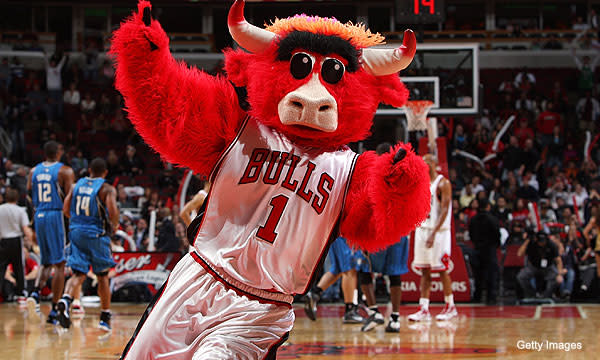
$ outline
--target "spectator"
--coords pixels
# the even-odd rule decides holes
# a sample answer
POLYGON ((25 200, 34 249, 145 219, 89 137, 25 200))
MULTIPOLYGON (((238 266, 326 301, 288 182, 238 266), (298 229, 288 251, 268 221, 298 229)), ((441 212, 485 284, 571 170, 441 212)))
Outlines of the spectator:
POLYGON ((137 220, 135 230, 133 236, 133 238, 136 244, 138 251, 146 251, 148 244, 148 226, 146 220, 142 218, 137 220))
POLYGON ((21 206, 25 206, 26 202, 27 186, 27 177, 29 173, 29 169, 24 166, 19 166, 16 170, 13 176, 10 177, 10 186, 18 191, 20 195, 17 203, 21 206))
MULTIPOLYGON (((30 256, 30 252, 23 248, 22 250, 24 262, 24 273, 25 287, 24 292, 27 293, 33 291, 35 281, 37 277, 39 269, 39 264, 30 256)), ((4 278, 5 282, 2 291, 4 299, 10 299, 20 295, 17 289, 18 285, 17 279, 17 275, 14 270, 12 264, 8 265, 4 278)))
POLYGON ((180 242, 176 236, 175 230, 175 226, 171 219, 171 209, 164 207, 159 210, 158 215, 158 219, 160 223, 158 227, 158 239, 156 245, 156 251, 171 252, 178 252, 180 248, 180 242))
POLYGON ((525 143, 527 139, 532 139, 535 137, 533 129, 529 126, 528 120, 526 117, 522 117, 519 121, 519 123, 518 127, 514 130, 514 134, 517 138, 519 142, 519 147, 524 148, 525 143))
POLYGON ((541 199, 540 202, 540 209, 539 211, 540 221, 543 225, 549 223, 557 223, 558 219, 555 212, 554 211, 550 206, 548 199, 541 199))
POLYGON ((114 68, 110 61, 108 59, 104 61, 101 71, 101 80, 103 84, 107 85, 111 85, 113 81, 115 72, 114 73, 114 68))
POLYGON ((545 289, 543 293, 543 298, 551 298, 555 290, 563 281, 563 276, 566 272, 562 265, 562 261, 557 247, 553 242, 549 240, 547 235, 541 231, 536 234, 532 235, 532 240, 528 235, 518 251, 518 256, 526 256, 527 261, 525 267, 520 270, 517 276, 517 279, 524 293, 524 298, 533 298, 536 294, 536 289, 532 286, 531 279, 542 278, 545 280, 545 289))
POLYGON ((535 173, 539 168, 541 164, 539 152, 537 150, 534 146, 533 138, 529 138, 525 140, 524 148, 522 154, 522 159, 521 163, 524 165, 525 169, 535 173))
POLYGON ((503 175, 503 179, 507 179, 507 172, 511 172, 516 170, 520 167, 522 159, 522 151, 519 146, 518 138, 514 135, 510 137, 509 144, 501 155, 503 162, 503 167, 505 172, 503 175))
POLYGON ((141 211, 142 217, 148 221, 150 217, 150 214, 152 211, 160 209, 162 206, 162 201, 160 200, 158 192, 153 191, 150 196, 149 199, 144 204, 141 211))
POLYGON ((507 223, 509 218, 510 212, 510 211, 507 207, 507 205, 506 200, 504 196, 501 195, 497 198, 495 207, 493 209, 493 214, 498 220, 501 228, 502 227, 507 227, 507 223))
POLYGON ((461 193, 459 201, 460 207, 462 209, 468 207, 473 199, 475 199, 475 193, 474 193, 472 188, 472 184, 467 184, 461 193))
POLYGON ((64 93, 63 100, 65 104, 71 105, 75 105, 75 106, 79 105, 80 101, 81 100, 79 91, 77 89, 77 85, 75 82, 71 82, 69 86, 69 90, 68 88, 64 93))
POLYGON ((114 181, 117 176, 121 174, 121 166, 120 166, 118 157, 115 150, 111 148, 108 152, 106 160, 108 173, 106 177, 106 180, 111 183, 114 182, 114 181))
POLYGON ((573 190, 567 198, 567 204, 573 208, 577 204, 577 209, 579 214, 583 215, 584 205, 587 200, 589 196, 586 189, 578 182, 574 182, 573 190))
POLYGON ((126 192, 125 191, 124 187, 119 187, 118 192, 117 202, 120 209, 133 208, 135 208, 135 205, 133 201, 129 199, 126 192))
POLYGON ((128 176, 132 176, 141 175, 145 166, 141 158, 136 153, 136 149, 133 145, 129 144, 126 148, 125 156, 121 159, 121 163, 123 170, 123 174, 128 176))
POLYGON ((559 126, 559 135, 560 133, 561 117, 559 113, 554 112, 554 106, 552 102, 547 102, 546 110, 540 113, 536 121, 536 129, 541 141, 542 146, 546 147, 551 143, 552 139, 555 134, 554 128, 559 126))
POLYGON ((561 241, 562 250, 561 259, 565 272, 564 280, 560 287, 560 294, 563 299, 568 300, 572 294, 574 285, 577 265, 578 258, 577 260, 576 253, 580 250, 581 246, 577 237, 577 227, 572 223, 568 228, 567 233, 567 237, 561 241))
POLYGON ((460 150, 465 150, 468 146, 468 139, 463 127, 461 124, 457 124, 455 129, 453 139, 453 145, 455 149, 460 150))
POLYGON ((0 273, 3 279, 8 264, 12 264, 16 281, 15 288, 17 296, 25 296, 24 290, 25 286, 25 279, 23 265, 23 253, 22 248, 23 238, 25 237, 27 241, 31 242, 33 237, 32 232, 29 226, 29 219, 25 210, 16 205, 19 194, 17 190, 9 188, 6 192, 6 203, 0 206, 0 273))
POLYGON ((548 169, 556 165, 561 166, 562 162, 563 153, 565 146, 565 141, 563 135, 562 135, 560 126, 556 125, 553 129, 553 132, 547 145, 547 160, 545 165, 548 169))
POLYGON ((81 109, 82 113, 87 114, 89 115, 94 113, 96 109, 96 103, 89 92, 86 92, 84 98, 81 102, 81 109))
POLYGON ((71 159, 70 163, 73 170, 79 177, 83 176, 83 175, 88 169, 88 160, 83 156, 83 152, 81 149, 77 149, 76 155, 72 158, 71 159))
POLYGON ((482 290, 485 286, 487 290, 487 304, 495 304, 497 300, 497 280, 498 268, 496 251, 500 243, 500 229, 498 220, 491 212, 491 206, 486 198, 479 201, 479 212, 470 220, 469 227, 469 236, 475 247, 475 254, 479 261, 475 262, 479 265, 477 269, 474 269, 475 279, 475 289, 474 302, 481 302, 482 290))
POLYGON ((46 63, 46 83, 50 102, 51 116, 50 121, 53 121, 57 119, 62 119, 63 115, 62 105, 63 107, 62 81, 61 72, 62 68, 67 60, 68 56, 63 56, 59 62, 56 61, 54 57, 49 58, 44 56, 46 63))
POLYGON ((536 84, 536 79, 533 73, 530 72, 527 67, 523 67, 523 69, 515 76, 514 83, 516 88, 520 88, 522 85, 523 81, 526 81, 532 84, 536 84))
POLYGON ((576 107, 576 113, 577 113, 579 129, 582 130, 587 130, 594 131, 596 128, 596 124, 599 118, 600 114, 600 103, 596 99, 592 97, 592 92, 588 90, 585 93, 585 97, 578 100, 576 107))

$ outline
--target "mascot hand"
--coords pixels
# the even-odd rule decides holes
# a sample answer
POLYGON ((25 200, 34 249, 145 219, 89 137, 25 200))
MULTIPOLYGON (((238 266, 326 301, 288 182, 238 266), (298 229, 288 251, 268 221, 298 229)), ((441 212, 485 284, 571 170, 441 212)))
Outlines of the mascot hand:
MULTIPOLYGON (((148 6, 144 6, 142 12, 142 20, 144 24, 147 28, 150 28, 152 22, 151 7, 148 2, 148 6)), ((157 50, 158 46, 147 37, 146 38, 148 41, 151 51, 157 50)), ((140 1, 139 7, 143 6, 140 1)))
POLYGON ((145 58, 149 52, 159 53, 154 50, 164 49, 168 49, 169 39, 161 27, 158 21, 152 19, 150 1, 142 0, 138 4, 138 11, 133 13, 132 16, 114 33, 111 50, 115 54, 127 57, 145 58))
POLYGON ((394 155, 389 164, 389 169, 385 177, 386 183, 398 193, 405 193, 414 190, 414 187, 421 182, 429 183, 428 179, 429 175, 428 167, 420 157, 416 155, 409 144, 398 144, 391 151, 394 155))

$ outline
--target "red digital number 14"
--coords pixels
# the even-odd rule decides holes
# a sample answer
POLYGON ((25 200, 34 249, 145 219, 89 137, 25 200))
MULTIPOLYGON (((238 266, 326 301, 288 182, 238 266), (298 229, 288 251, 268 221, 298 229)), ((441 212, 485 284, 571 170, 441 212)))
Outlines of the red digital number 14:
POLYGON ((429 12, 430 14, 434 14, 435 4, 435 0, 414 0, 414 14, 417 15, 420 13, 420 5, 424 6, 429 7, 429 12))

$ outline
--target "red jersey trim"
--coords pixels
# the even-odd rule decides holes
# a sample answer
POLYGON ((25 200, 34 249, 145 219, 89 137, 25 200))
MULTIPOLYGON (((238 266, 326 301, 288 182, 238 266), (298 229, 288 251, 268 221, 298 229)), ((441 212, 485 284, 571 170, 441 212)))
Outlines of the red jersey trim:
POLYGON ((221 154, 218 159, 215 165, 208 178, 211 183, 213 182, 219 170, 222 163, 227 155, 231 150, 235 144, 236 144, 245 128, 249 120, 249 115, 247 115, 243 121, 235 137, 227 147, 221 154))
MULTIPOLYGON (((263 303, 271 304, 279 306, 285 306, 291 309, 291 302, 293 301, 293 297, 289 295, 281 293, 270 293, 270 294, 277 295, 277 297, 285 297, 289 298, 289 302, 285 301, 276 300, 272 298, 268 298, 257 295, 241 289, 237 286, 228 281, 222 276, 218 273, 203 259, 194 251, 191 254, 195 261, 203 267, 216 280, 220 282, 228 289, 232 290, 240 296, 245 296, 249 298, 257 301, 263 303)), ((260 292, 268 296, 269 296, 269 291, 258 289, 253 289, 260 292)))

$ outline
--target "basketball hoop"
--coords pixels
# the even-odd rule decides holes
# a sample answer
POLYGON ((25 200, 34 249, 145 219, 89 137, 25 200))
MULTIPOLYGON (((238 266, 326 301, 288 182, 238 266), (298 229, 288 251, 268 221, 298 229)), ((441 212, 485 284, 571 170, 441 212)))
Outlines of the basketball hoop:
POLYGON ((427 115, 430 109, 434 104, 431 100, 414 100, 412 101, 407 101, 404 107, 407 120, 407 131, 422 131, 427 130, 427 115))

